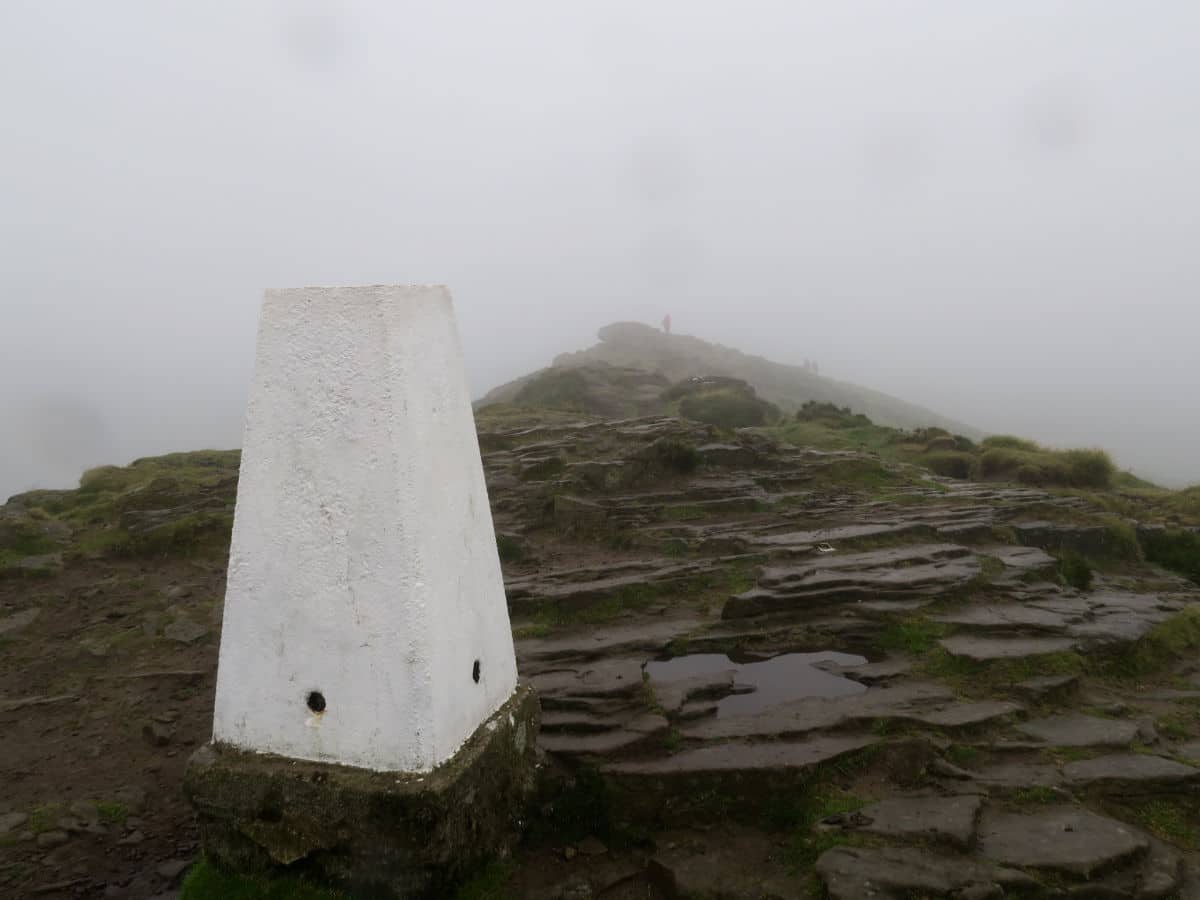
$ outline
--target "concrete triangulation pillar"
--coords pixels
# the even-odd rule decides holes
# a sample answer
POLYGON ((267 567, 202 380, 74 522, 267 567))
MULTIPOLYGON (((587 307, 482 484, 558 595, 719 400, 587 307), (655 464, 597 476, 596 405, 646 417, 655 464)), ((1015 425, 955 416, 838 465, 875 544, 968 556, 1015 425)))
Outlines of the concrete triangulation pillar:
POLYGON ((519 686, 503 583, 452 303, 446 289, 432 285, 269 290, 263 303, 234 522, 217 682, 213 744, 195 755, 187 788, 199 813, 209 856, 231 868, 256 871, 299 863, 335 885, 405 896, 437 892, 507 845, 532 780, 538 704, 529 689, 519 686))

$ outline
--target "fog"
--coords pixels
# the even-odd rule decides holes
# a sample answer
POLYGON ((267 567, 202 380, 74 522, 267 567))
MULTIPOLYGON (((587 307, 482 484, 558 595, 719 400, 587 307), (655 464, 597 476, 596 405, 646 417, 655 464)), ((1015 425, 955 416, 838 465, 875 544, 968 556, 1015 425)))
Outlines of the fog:
POLYGON ((817 359, 824 374, 883 390, 987 430, 1019 433, 1050 444, 1104 445, 1136 473, 1174 485, 1200 481, 1198 319, 1200 192, 1199 5, 1193 2, 795 2, 298 2, 68 2, 5 0, 0 22, 0 497, 33 486, 70 486, 84 467, 178 449, 239 445, 261 290, 272 285, 445 282, 453 291, 475 394, 593 342, 596 329, 613 320, 674 318, 675 329, 787 362, 817 359))

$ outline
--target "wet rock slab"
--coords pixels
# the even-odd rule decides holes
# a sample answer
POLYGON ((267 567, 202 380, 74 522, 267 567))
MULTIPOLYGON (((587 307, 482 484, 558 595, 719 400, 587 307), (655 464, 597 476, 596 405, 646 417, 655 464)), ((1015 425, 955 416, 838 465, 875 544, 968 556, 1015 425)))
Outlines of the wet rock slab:
POLYGON ((917 848, 869 848, 837 847, 826 852, 817 861, 815 868, 832 900, 865 900, 869 898, 886 898, 900 900, 915 896, 939 897, 952 895, 964 898, 989 898, 1002 896, 1006 889, 1036 888, 1036 881, 1023 872, 959 856, 946 856, 917 848))
POLYGON ((862 735, 834 735, 793 742, 771 741, 756 743, 726 743, 686 750, 667 757, 615 763, 605 767, 605 773, 621 775, 675 775, 739 771, 774 770, 802 770, 864 748, 877 742, 878 738, 862 735))
POLYGON ((1075 647, 1075 641, 1068 638, 1046 637, 1007 638, 970 635, 956 635, 939 641, 940 646, 953 656, 980 662, 1041 656, 1070 651, 1075 647))
POLYGON ((1147 754, 1116 754, 1068 763, 1062 770, 1066 780, 1072 784, 1082 786, 1102 786, 1110 790, 1128 792, 1142 792, 1167 789, 1176 789, 1187 784, 1194 784, 1200 776, 1200 769, 1158 756, 1147 754))
POLYGON ((1016 726, 1017 730, 1022 733, 1052 746, 1071 747, 1112 746, 1127 746, 1138 736, 1138 727, 1136 723, 1124 720, 1103 718, 1078 714, 1067 714, 1030 721, 1016 726))
POLYGON ((755 714, 701 721, 685 726, 684 736, 702 740, 759 737, 777 737, 858 725, 872 725, 881 719, 950 729, 978 726, 1009 716, 1021 710, 1020 704, 1003 701, 962 702, 952 690, 944 685, 922 682, 902 682, 896 685, 874 688, 858 695, 836 698, 807 698, 777 705, 755 714))
POLYGON ((954 796, 900 797, 888 799, 855 812, 835 816, 824 823, 829 826, 871 834, 893 839, 924 840, 948 844, 965 852, 973 842, 982 802, 978 795, 954 796))
POLYGON ((724 825, 719 834, 667 832, 656 836, 656 843, 660 849, 648 862, 647 873, 651 882, 665 897, 695 900, 759 900, 763 898, 798 898, 798 880, 782 860, 776 841, 761 833, 724 825))
POLYGON ((981 572, 978 560, 967 548, 953 544, 920 544, 912 546, 810 559, 796 566, 771 566, 764 570, 756 588, 728 599, 722 612, 723 620, 757 616, 765 613, 810 607, 815 604, 870 600, 876 603, 915 600, 930 600, 968 582, 981 572))
POLYGON ((1149 839, 1129 826, 1078 807, 1064 806, 1044 809, 1030 814, 990 809, 984 813, 979 826, 979 848, 981 855, 998 863, 1029 869, 1040 869, 1085 878, 1139 857, 1149 849, 1149 839))

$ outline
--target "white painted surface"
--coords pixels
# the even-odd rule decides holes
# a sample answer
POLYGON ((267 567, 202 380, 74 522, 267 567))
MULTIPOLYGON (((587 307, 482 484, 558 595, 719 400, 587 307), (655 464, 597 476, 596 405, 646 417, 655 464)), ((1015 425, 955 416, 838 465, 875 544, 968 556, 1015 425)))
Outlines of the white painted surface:
POLYGON ((426 772, 448 758, 515 690, 517 673, 504 590, 452 303, 445 287, 376 287, 269 290, 264 300, 242 458, 217 681, 213 739, 246 749, 386 771, 426 772), (314 716, 306 704, 312 690, 324 694, 326 711, 314 716), (471 678, 475 660, 480 660, 480 681, 471 678))

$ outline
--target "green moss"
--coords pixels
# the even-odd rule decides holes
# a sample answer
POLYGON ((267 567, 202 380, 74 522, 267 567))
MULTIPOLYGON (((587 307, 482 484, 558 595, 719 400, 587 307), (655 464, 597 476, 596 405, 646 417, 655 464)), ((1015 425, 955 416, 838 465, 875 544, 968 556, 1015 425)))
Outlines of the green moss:
POLYGON ((937 641, 947 633, 947 627, 920 617, 915 617, 889 623, 874 636, 873 641, 878 649, 894 652, 900 652, 914 656, 922 656, 935 647, 937 641))
POLYGON ((246 876, 225 871, 207 860, 202 860, 190 870, 183 883, 179 896, 181 900, 350 900, 347 894, 327 888, 319 887, 294 877, 284 877, 269 879, 246 876))
POLYGON ((767 425, 779 418, 779 410, 774 405, 755 396, 752 389, 747 390, 728 387, 718 387, 711 390, 699 391, 684 397, 679 404, 680 413, 686 418, 723 428, 732 429, 767 425))
POLYGON ((1200 533, 1176 529, 1171 529, 1155 533, 1144 533, 1141 543, 1147 560, 1183 575, 1195 583, 1200 584, 1200 533))
POLYGON ((118 802, 112 801, 102 801, 95 804, 98 813, 101 821, 109 824, 120 825, 124 825, 130 814, 130 812, 126 806, 118 802))
POLYGON ((1016 450, 1030 452, 1038 452, 1041 448, 1035 442, 1010 435, 994 435, 986 438, 980 443, 983 450, 996 448, 1016 450))
POLYGON ((957 479, 966 479, 970 477, 975 457, 969 453, 958 451, 945 450, 923 454, 915 460, 918 464, 926 467, 936 474, 957 479))
POLYGON ((1085 661, 1079 654, 1072 652, 1053 653, 1021 658, 995 660, 982 662, 954 656, 938 646, 926 655, 919 668, 922 675, 947 681, 966 695, 973 696, 1007 693, 1012 684, 1039 676, 1076 674, 1085 670, 1085 661))
POLYGON ((518 539, 505 533, 497 532, 496 537, 498 554, 501 561, 507 563, 516 563, 522 561, 526 558, 526 552, 524 547, 518 539))
POLYGON ((662 467, 678 474, 685 475, 694 472, 700 463, 699 453, 693 445, 675 438, 665 438, 653 444, 653 452, 657 460, 662 467))
POLYGON ((1197 829, 1197 819, 1194 804, 1185 803, 1175 799, 1161 798, 1148 801, 1134 807, 1132 811, 1138 822, 1145 828, 1158 837, 1183 848, 1191 850, 1200 849, 1200 833, 1197 829))
POLYGON ((513 398, 513 405, 522 406, 587 411, 589 407, 588 399, 589 389, 588 381, 584 374, 575 369, 552 369, 544 372, 528 381, 513 398))
POLYGON ((662 551, 664 555, 673 558, 679 558, 687 555, 690 549, 687 541, 679 538, 672 538, 663 543, 662 551))
POLYGON ((970 769, 978 765, 982 754, 976 747, 959 744, 955 744, 946 749, 946 756, 949 761, 958 767, 970 769))
POLYGON ((517 868, 511 861, 496 861, 461 887, 455 894, 455 900, 508 900, 511 895, 508 887, 517 868))
POLYGON ((1103 656, 1089 657, 1089 662, 1096 673, 1108 677, 1125 680, 1142 678, 1162 672, 1180 659, 1194 654, 1200 646, 1200 607, 1192 606, 1156 626, 1139 640, 1103 656))
POLYGON ((30 812, 26 828, 36 835, 56 828, 56 822, 64 813, 64 808, 57 804, 45 804, 34 807, 30 812))
POLYGON ((551 624, 543 623, 532 623, 513 627, 513 636, 515 640, 528 639, 543 638, 553 633, 555 627, 551 624))
POLYGON ((1015 804, 1024 805, 1047 805, 1061 802, 1062 796, 1052 788, 1041 786, 1032 786, 1014 791, 1008 795, 1008 799, 1015 804))
POLYGON ((1087 591, 1091 589, 1093 575, 1091 567, 1085 557, 1072 551, 1064 551, 1058 555, 1058 574, 1063 583, 1082 591, 1087 591))
POLYGON ((1159 718, 1155 721, 1155 728, 1161 735, 1171 740, 1184 740, 1191 737, 1191 729, 1186 719, 1179 715, 1167 715, 1159 718))

